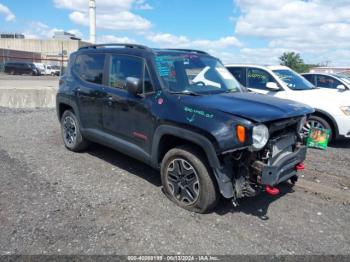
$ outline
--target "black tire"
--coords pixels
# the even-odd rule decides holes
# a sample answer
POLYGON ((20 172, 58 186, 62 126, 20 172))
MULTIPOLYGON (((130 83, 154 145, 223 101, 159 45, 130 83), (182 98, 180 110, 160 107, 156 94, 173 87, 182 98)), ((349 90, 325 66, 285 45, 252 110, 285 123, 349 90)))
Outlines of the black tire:
POLYGON ((334 132, 330 124, 328 121, 321 117, 315 115, 311 115, 307 121, 307 123, 310 127, 310 125, 314 127, 318 127, 320 128, 327 129, 331 130, 329 138, 329 141, 332 141, 334 136, 333 137, 333 132, 334 132), (315 123, 313 124, 310 123, 315 123))
POLYGON ((198 213, 206 213, 212 210, 216 206, 219 199, 219 196, 216 182, 211 174, 212 170, 208 165, 205 157, 198 151, 189 146, 181 146, 169 150, 164 157, 161 164, 161 178, 164 192, 169 199, 181 207, 190 211, 198 213), (186 168, 182 167, 182 170, 186 172, 192 172, 194 173, 189 175, 181 172, 183 177, 174 179, 173 172, 175 172, 175 165, 179 164, 180 162, 185 164, 186 168), (186 197, 181 196, 185 193, 186 197), (175 194, 175 187, 177 192, 175 194), (193 181, 197 179, 195 183, 193 181))
POLYGON ((70 110, 66 110, 63 114, 61 118, 61 129, 62 137, 64 144, 66 148, 72 151, 77 152, 85 150, 88 146, 89 144, 87 140, 82 136, 80 129, 79 121, 77 119, 74 113, 70 110))

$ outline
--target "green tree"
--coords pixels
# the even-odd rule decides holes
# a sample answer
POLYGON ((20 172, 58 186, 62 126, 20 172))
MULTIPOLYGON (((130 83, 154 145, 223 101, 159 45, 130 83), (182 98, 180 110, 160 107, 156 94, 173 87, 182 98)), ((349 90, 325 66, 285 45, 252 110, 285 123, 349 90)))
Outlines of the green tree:
POLYGON ((303 59, 302 58, 299 53, 291 52, 286 52, 282 54, 282 56, 278 59, 280 60, 280 64, 288 67, 299 73, 301 73, 308 72, 308 71, 312 65, 305 64, 303 59))

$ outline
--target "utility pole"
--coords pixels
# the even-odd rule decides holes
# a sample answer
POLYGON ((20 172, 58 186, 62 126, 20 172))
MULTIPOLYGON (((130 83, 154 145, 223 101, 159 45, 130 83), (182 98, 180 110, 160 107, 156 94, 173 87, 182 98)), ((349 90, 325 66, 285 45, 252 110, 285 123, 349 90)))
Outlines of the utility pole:
POLYGON ((96 42, 96 4, 95 0, 89 0, 89 12, 90 30, 90 39, 89 41, 93 44, 97 43, 96 42))

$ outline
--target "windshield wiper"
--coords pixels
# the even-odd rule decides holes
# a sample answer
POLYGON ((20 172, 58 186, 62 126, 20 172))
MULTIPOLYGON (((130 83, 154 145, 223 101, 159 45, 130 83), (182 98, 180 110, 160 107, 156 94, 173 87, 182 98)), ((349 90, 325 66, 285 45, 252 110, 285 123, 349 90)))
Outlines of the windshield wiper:
POLYGON ((168 91, 172 94, 179 94, 188 95, 197 96, 201 96, 201 94, 191 91, 185 90, 183 91, 168 91))

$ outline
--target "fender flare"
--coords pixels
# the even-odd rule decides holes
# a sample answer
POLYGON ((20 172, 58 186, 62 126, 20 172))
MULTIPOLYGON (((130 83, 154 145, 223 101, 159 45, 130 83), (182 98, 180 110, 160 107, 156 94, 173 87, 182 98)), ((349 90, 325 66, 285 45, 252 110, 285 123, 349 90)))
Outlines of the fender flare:
POLYGON ((206 155, 215 177, 218 184, 219 189, 222 195, 226 198, 231 198, 234 196, 232 180, 232 171, 227 168, 223 167, 220 162, 214 147, 210 140, 202 135, 192 131, 177 127, 168 125, 160 125, 156 130, 154 134, 154 138, 152 143, 152 147, 151 160, 152 164, 155 168, 159 168, 158 157, 158 150, 160 141, 163 135, 172 135, 179 138, 187 140, 197 145, 202 148, 206 155))
POLYGON ((80 122, 80 116, 79 111, 77 106, 70 98, 64 97, 58 95, 56 99, 56 108, 58 120, 60 121, 60 105, 64 104, 65 105, 70 106, 73 110, 79 122, 80 122))
POLYGON ((209 140, 209 139, 199 134, 189 130, 169 125, 160 125, 156 130, 153 137, 152 148, 152 153, 151 151, 152 159, 152 163, 154 166, 158 166, 158 151, 159 145, 161 138, 165 135, 172 135, 179 138, 187 140, 197 145, 202 148, 206 155, 208 160, 211 167, 216 168, 220 167, 220 163, 213 145, 209 140))

